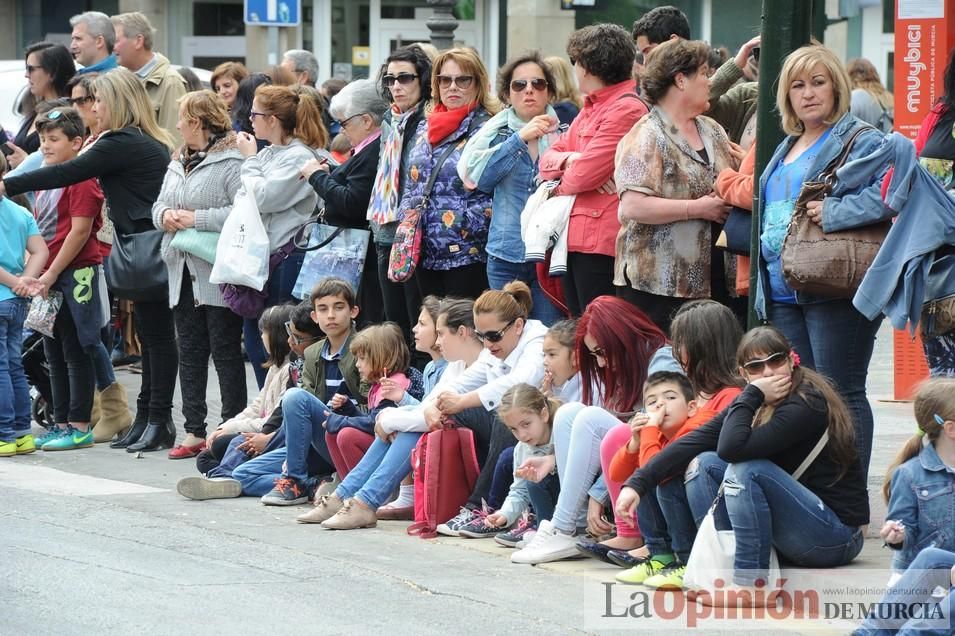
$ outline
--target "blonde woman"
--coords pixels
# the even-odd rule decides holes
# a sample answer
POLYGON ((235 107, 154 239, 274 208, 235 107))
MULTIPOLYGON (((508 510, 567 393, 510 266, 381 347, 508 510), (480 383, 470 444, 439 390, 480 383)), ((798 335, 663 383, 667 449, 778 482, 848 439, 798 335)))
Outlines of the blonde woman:
POLYGON ((210 354, 215 365, 221 398, 221 421, 229 420, 245 408, 247 400, 244 363, 241 350, 243 322, 239 316, 227 308, 218 285, 209 282, 213 263, 172 245, 177 234, 194 230, 211 233, 219 232, 230 212, 240 184, 241 156, 225 103, 210 89, 187 93, 180 101, 178 128, 184 143, 172 156, 159 197, 151 209, 154 227, 165 231, 162 246, 162 257, 168 270, 169 304, 173 311, 177 331, 180 363, 179 370, 186 438, 168 453, 171 460, 193 457, 206 448, 207 385, 210 354))
MULTIPOLYGON (((0 195, 65 187, 92 178, 98 178, 105 196, 116 237, 121 237, 153 230, 152 206, 158 196, 173 145, 171 136, 157 125, 154 109, 142 84, 135 73, 119 67, 97 78, 93 87, 95 98, 93 110, 102 133, 96 143, 75 159, 0 181, 0 195)), ((134 422, 126 435, 110 444, 114 448, 126 448, 129 452, 170 447, 176 437, 171 413, 178 363, 173 316, 166 298, 149 302, 134 302, 134 323, 142 348, 143 375, 134 422)))
POLYGON ((848 62, 847 69, 852 86, 850 112, 858 118, 886 133, 892 132, 894 121, 894 99, 892 94, 884 88, 877 70, 869 60, 861 58, 856 58, 848 62))
POLYGON ((476 298, 487 288, 486 247, 492 207, 490 193, 464 188, 456 170, 465 144, 491 116, 500 111, 500 104, 489 92, 489 77, 484 64, 472 49, 456 48, 441 53, 434 61, 431 92, 434 99, 432 108, 418 126, 417 137, 407 159, 410 182, 404 190, 399 209, 406 210, 421 207, 425 194, 425 185, 435 168, 439 170, 422 216, 423 237, 420 263, 415 274, 422 295, 434 294, 441 296, 452 293, 461 297, 476 298), (450 147, 454 148, 438 167, 438 160, 450 147))
POLYGON ((548 67, 553 75, 556 83, 556 92, 553 99, 553 107, 557 114, 560 123, 569 125, 583 107, 583 98, 577 87, 572 66, 566 58, 559 56, 545 57, 544 62, 548 67))

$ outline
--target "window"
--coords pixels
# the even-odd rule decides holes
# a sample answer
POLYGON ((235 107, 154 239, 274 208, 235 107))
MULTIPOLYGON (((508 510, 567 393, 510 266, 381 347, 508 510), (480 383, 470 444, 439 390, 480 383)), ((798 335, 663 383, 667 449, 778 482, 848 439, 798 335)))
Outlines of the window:
POLYGON ((245 28, 242 3, 195 2, 193 6, 193 20, 194 24, 193 35, 200 36, 244 36, 245 28))

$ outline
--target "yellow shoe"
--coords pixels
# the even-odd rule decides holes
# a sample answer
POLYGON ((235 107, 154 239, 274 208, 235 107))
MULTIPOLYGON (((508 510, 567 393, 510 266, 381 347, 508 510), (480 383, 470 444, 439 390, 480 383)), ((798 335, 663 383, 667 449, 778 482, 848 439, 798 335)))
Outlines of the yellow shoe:
POLYGON ((668 563, 663 563, 652 556, 645 559, 639 564, 629 569, 619 573, 615 577, 616 581, 626 584, 638 585, 643 584, 648 579, 660 573, 667 567, 668 563))
POLYGON ((17 445, 16 441, 4 442, 6 441, 0 441, 0 457, 8 457, 15 456, 17 451, 17 445))
POLYGON ((36 447, 34 438, 32 434, 26 434, 16 439, 16 454, 19 455, 32 453, 36 451, 36 447))
POLYGON ((675 561, 665 568, 659 573, 646 579, 643 584, 647 587, 660 590, 683 590, 683 580, 686 569, 686 565, 675 561))

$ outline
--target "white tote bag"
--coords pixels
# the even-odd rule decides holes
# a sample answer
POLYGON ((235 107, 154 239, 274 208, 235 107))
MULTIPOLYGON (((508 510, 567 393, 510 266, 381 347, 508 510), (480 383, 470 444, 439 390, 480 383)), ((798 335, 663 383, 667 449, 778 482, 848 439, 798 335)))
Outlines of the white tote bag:
MULTIPOLYGON (((736 542, 734 530, 716 530, 714 514, 720 500, 723 496, 723 485, 721 485, 717 496, 700 525, 688 559, 683 581, 685 589, 697 591, 712 591, 716 589, 715 581, 719 578, 723 582, 721 587, 731 586, 735 569, 736 542)), ((821 452, 828 441, 828 431, 826 431, 809 454, 792 475, 797 481, 821 452)), ((779 562, 775 548, 771 548, 769 568, 765 590, 774 589, 781 577, 779 562)))
POLYGON ((215 261, 210 276, 210 282, 217 284, 229 284, 248 287, 259 291, 263 289, 268 279, 269 269, 270 242, 259 212, 252 190, 253 181, 247 178, 243 180, 243 189, 236 195, 232 210, 223 225, 217 245, 215 261))

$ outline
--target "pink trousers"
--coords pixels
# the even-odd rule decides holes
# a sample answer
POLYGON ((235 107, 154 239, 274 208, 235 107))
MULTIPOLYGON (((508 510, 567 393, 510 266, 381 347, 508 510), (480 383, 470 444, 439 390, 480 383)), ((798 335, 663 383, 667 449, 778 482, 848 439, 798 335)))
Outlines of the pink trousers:
MULTIPOLYGON (((601 443, 600 454, 602 473, 609 491, 612 503, 614 507, 623 485, 619 482, 612 481, 609 477, 609 464, 618 450, 629 442, 631 435, 629 424, 623 423, 612 428, 604 437, 601 443)), ((615 512, 615 520, 618 536, 636 538, 642 536, 637 525, 629 519, 618 517, 615 512)))
POLYGON ((350 427, 340 429, 337 434, 325 433, 326 441, 339 479, 343 481, 346 476, 360 461, 374 440, 374 436, 358 429, 350 427))

